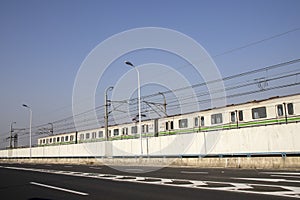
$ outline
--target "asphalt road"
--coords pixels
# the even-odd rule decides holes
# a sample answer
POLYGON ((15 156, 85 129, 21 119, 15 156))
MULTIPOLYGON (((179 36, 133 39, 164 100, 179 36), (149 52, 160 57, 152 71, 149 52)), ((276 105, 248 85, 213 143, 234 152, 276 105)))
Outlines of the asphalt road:
POLYGON ((122 172, 106 166, 70 165, 54 165, 6 164, 0 163, 0 189, 1 199, 39 199, 43 200, 58 199, 115 199, 119 200, 163 199, 173 200, 182 199, 207 199, 211 200, 226 199, 257 199, 264 200, 289 199, 300 198, 300 171, 272 171, 250 170, 228 169, 207 169, 185 168, 164 168, 159 170, 146 173, 141 173, 150 169, 131 166, 122 167, 122 172))

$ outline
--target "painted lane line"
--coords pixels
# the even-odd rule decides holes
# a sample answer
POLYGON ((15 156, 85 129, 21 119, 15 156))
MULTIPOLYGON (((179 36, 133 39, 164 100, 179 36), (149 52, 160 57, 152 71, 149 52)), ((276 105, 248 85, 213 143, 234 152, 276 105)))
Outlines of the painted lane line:
POLYGON ((103 169, 100 167, 88 167, 91 169, 103 169))
POLYGON ((300 183, 300 181, 294 180, 281 179, 277 179, 261 178, 230 178, 233 179, 246 180, 255 181, 270 182, 285 182, 296 183, 300 183))
POLYGON ((285 180, 283 179, 276 179, 262 178, 236 178, 232 177, 231 179, 245 180, 256 181, 271 182, 281 182, 285 180))
POLYGON ((39 183, 35 182, 30 182, 30 184, 39 186, 48 188, 57 190, 66 192, 71 193, 77 194, 79 195, 86 196, 90 194, 81 192, 68 189, 58 187, 44 184, 39 183))
POLYGON ((252 187, 246 184, 242 183, 230 183, 230 184, 235 186, 237 188, 234 190, 243 189, 252 189, 252 187))
POLYGON ((260 174, 270 174, 285 175, 295 175, 298 176, 296 175, 300 176, 300 173, 296 172, 260 172, 260 174))
POLYGON ((127 171, 136 171, 141 172, 145 170, 141 169, 124 169, 127 171))
POLYGON ((277 175, 273 174, 275 175, 269 175, 273 177, 278 177, 289 178, 293 178, 300 179, 300 176, 291 176, 281 175, 277 175))
POLYGON ((188 174, 208 174, 208 172, 204 172, 190 171, 182 171, 179 173, 188 174))
MULTIPOLYGON (((92 177, 90 173, 74 172, 74 174, 70 173, 70 171, 57 171, 61 173, 58 173, 54 170, 50 171, 45 169, 36 169, 12 167, 8 167, 0 166, 0 168, 13 169, 30 171, 34 171, 43 173, 58 174, 71 176, 75 176, 104 179, 123 182, 132 182, 144 184, 162 185, 166 186, 192 188, 196 189, 211 190, 215 190, 233 192, 257 194, 262 195, 267 195, 296 198, 300 199, 300 187, 296 186, 271 185, 262 184, 246 183, 224 182, 201 181, 178 179, 176 180, 167 178, 147 177, 131 177, 134 179, 127 179, 126 176, 122 175, 105 174, 95 173, 92 177), (278 188, 284 188, 290 191, 267 191, 263 192, 253 189, 255 186, 261 187, 278 188), (224 187, 214 187, 213 183, 218 184, 224 184, 229 185, 224 187), (252 188, 252 190, 248 190, 252 188)), ((286 180, 284 179, 276 179, 276 181, 281 180, 286 180)), ((240 179, 238 178, 231 178, 234 179, 240 179)))

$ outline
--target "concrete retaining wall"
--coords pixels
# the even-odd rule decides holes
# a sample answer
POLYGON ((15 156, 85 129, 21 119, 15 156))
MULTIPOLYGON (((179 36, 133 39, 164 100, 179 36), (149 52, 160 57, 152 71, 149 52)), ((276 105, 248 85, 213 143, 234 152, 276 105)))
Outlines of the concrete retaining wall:
MULTIPOLYGON (((141 154, 140 139, 119 140, 115 141, 88 143, 54 146, 38 147, 32 148, 32 157, 35 161, 58 162, 62 162, 66 161, 75 162, 89 162, 91 159, 93 163, 100 161, 92 157, 104 158, 115 158, 108 161, 113 164, 152 164, 164 165, 166 160, 168 164, 175 165, 213 167, 244 167, 257 168, 299 167, 299 157, 276 157, 272 158, 268 157, 250 158, 245 157, 219 158, 206 158, 213 156, 247 155, 249 156, 259 154, 259 155, 286 154, 300 155, 300 123, 288 124, 226 130, 175 135, 146 138, 142 139, 143 154, 146 158, 139 158, 141 154), (180 157, 170 162, 169 156, 180 157)), ((14 158, 20 161, 16 158, 29 158, 30 153, 29 148, 18 149, 0 150, 0 158, 3 160, 14 158)))
POLYGON ((253 157, 219 158, 155 158, 140 158, 100 158, 99 159, 93 158, 46 158, 18 159, 1 159, 0 163, 19 163, 52 164, 78 164, 118 166, 146 166, 169 167, 186 167, 209 168, 233 168, 256 169, 285 169, 300 170, 300 157, 253 157))

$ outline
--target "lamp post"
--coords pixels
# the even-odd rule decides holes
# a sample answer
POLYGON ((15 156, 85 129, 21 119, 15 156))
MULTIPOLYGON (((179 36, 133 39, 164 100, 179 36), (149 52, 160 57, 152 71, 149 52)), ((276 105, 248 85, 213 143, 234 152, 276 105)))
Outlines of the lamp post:
POLYGON ((13 129, 13 124, 16 124, 16 122, 12 122, 10 128, 10 149, 12 149, 12 141, 13 135, 12 137, 13 129))
POLYGON ((31 148, 32 146, 32 139, 31 132, 32 118, 32 111, 30 107, 28 105, 24 104, 22 106, 26 108, 30 111, 30 119, 29 132, 30 138, 29 142, 30 154, 30 159, 32 156, 31 148))
POLYGON ((109 115, 108 110, 108 105, 109 107, 108 100, 108 96, 107 98, 108 94, 107 96, 108 91, 109 91, 113 90, 113 86, 111 86, 107 88, 105 92, 105 117, 104 115, 105 121, 105 138, 107 142, 109 138, 108 129, 108 113, 109 115))
POLYGON ((141 155, 143 155, 142 138, 142 134, 141 127, 142 129, 141 122, 141 93, 140 89, 141 91, 140 84, 140 77, 139 72, 136 66, 134 66, 131 62, 127 61, 125 61, 125 64, 132 67, 136 70, 137 74, 138 82, 138 109, 139 123, 139 127, 138 131, 140 136, 140 143, 141 151, 141 155))

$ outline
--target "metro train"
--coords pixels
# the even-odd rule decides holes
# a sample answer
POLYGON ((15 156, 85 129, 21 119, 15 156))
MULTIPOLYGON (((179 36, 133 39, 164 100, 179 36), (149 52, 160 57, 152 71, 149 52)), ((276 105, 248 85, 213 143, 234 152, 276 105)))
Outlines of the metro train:
MULTIPOLYGON (((279 97, 274 97, 262 100, 256 100, 239 104, 230 105, 220 108, 209 109, 190 113, 164 117, 162 118, 141 121, 142 137, 155 137, 178 134, 186 134, 190 133, 228 129, 249 128, 259 126, 275 125, 276 124, 280 125, 290 123, 296 123, 300 121, 300 94, 296 94, 292 95, 279 97)), ((74 132, 70 133, 58 134, 51 136, 42 137, 38 139, 38 146, 43 146, 69 144, 73 144, 87 142, 96 142, 105 140, 105 128, 102 127, 97 129, 74 132)), ((108 127, 109 140, 133 139, 139 137, 138 130, 138 123, 128 123, 124 124, 114 125, 108 127)))

